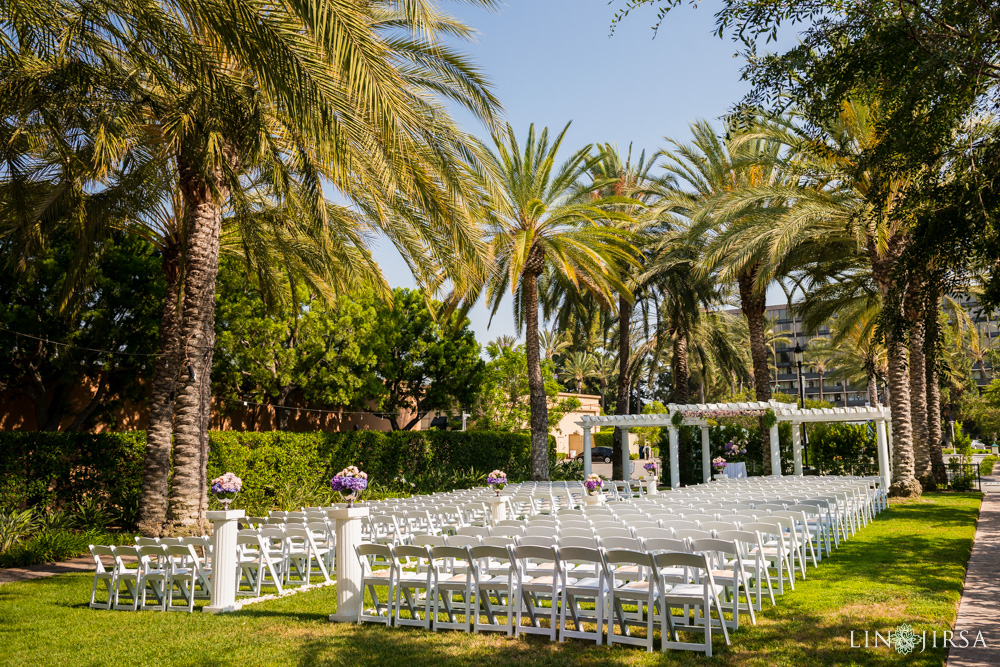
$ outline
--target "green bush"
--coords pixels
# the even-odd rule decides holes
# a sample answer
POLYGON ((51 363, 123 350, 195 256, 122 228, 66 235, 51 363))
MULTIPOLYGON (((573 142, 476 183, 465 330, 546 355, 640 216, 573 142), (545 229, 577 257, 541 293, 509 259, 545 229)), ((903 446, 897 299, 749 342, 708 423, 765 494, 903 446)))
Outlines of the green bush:
POLYGON ((59 529, 40 533, 0 553, 0 567, 24 567, 41 563, 61 561, 88 553, 89 544, 115 545, 134 543, 134 533, 110 533, 97 529, 81 532, 59 529))
POLYGON ((592 434, 593 443, 592 444, 593 447, 604 447, 613 448, 613 439, 614 434, 613 432, 613 428, 609 431, 596 433, 592 434))
POLYGON ((44 507, 58 509, 70 509, 92 497, 114 520, 126 525, 133 521, 140 491, 145 441, 144 432, 88 434, 59 432, 0 432, 0 509, 12 508, 44 507))
MULTIPOLYGON (((243 478, 244 486, 234 505, 256 515, 276 507, 289 508, 333 502, 335 497, 328 484, 333 475, 347 465, 357 465, 369 474, 373 487, 366 497, 420 493, 466 487, 484 483, 486 473, 496 468, 505 470, 513 482, 530 478, 530 435, 485 431, 453 432, 433 430, 420 432, 394 432, 358 431, 341 433, 211 432, 209 438, 208 478, 231 471, 243 478)), ((97 434, 0 432, 0 509, 33 507, 71 513, 78 528, 133 527, 140 493, 145 440, 143 432, 97 434)), ((556 464, 555 438, 549 437, 549 466, 556 464)))
POLYGON ((832 423, 818 423, 809 425, 808 436, 810 465, 827 474, 873 475, 878 473, 877 445, 873 428, 866 424, 832 423))
POLYGON ((998 457, 994 455, 986 456, 980 464, 980 475, 982 476, 991 475, 995 464, 998 459, 998 457))

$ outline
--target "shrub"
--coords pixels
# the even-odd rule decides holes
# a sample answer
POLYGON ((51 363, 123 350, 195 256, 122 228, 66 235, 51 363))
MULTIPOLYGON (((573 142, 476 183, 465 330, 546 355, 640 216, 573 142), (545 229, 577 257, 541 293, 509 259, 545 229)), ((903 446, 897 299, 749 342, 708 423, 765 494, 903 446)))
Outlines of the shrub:
POLYGON ((58 432, 1 432, 0 437, 0 508, 47 507, 57 509, 70 509, 91 496, 117 521, 127 522, 127 513, 137 505, 140 491, 145 440, 144 432, 90 434, 58 432))
MULTIPOLYGON (((531 477, 530 436, 518 433, 474 431, 452 432, 434 430, 419 432, 392 432, 358 431, 341 433, 233 432, 210 432, 209 442, 208 478, 232 471, 242 478, 245 486, 233 505, 255 516, 276 507, 287 509, 308 505, 327 504, 335 499, 328 483, 335 473, 349 465, 356 465, 368 472, 374 488, 364 498, 380 494, 423 493, 483 484, 484 473, 496 468, 505 470, 513 482, 531 477)), ((0 507, 35 507, 70 511, 78 527, 133 526, 141 484, 145 440, 143 432, 97 434, 0 432, 0 507)), ((555 438, 549 437, 550 468, 556 462, 555 438)))
POLYGON ((983 460, 980 464, 980 475, 984 476, 992 474, 993 468, 995 464, 998 459, 998 457, 994 455, 989 455, 983 459, 983 460))

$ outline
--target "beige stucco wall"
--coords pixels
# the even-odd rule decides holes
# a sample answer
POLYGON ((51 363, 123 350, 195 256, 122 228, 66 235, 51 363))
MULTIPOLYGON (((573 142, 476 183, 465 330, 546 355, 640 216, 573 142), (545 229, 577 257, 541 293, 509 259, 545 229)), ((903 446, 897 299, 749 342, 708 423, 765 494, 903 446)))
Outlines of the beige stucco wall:
POLYGON ((556 439, 557 451, 565 454, 569 457, 579 454, 583 450, 582 429, 577 423, 583 415, 600 416, 600 397, 595 395, 578 394, 564 392, 557 395, 557 399, 573 397, 578 399, 582 405, 575 411, 566 413, 556 426, 552 433, 556 439), (570 451, 575 452, 571 456, 570 451))

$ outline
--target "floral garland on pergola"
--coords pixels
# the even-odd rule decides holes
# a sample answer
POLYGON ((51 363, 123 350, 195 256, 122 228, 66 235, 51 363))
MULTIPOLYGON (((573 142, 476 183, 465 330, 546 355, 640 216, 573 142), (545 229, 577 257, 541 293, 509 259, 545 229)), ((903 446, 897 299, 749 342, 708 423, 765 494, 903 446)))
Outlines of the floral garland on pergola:
POLYGON ((694 410, 679 410, 674 412, 671 418, 672 423, 676 428, 683 424, 684 419, 703 419, 711 425, 717 425, 718 421, 722 420, 734 422, 741 426, 751 428, 756 425, 753 421, 759 418, 763 419, 765 428, 771 428, 778 420, 772 408, 762 410, 758 409, 734 409, 694 410))

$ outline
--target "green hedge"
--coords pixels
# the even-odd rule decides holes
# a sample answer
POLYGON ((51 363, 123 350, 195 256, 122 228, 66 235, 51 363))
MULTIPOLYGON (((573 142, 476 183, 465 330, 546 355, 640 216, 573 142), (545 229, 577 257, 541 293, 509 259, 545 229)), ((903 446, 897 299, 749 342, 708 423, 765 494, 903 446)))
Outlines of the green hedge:
POLYGON ((88 434, 44 432, 0 432, 0 509, 7 507, 33 507, 69 508, 88 497, 100 497, 107 507, 129 521, 134 521, 140 492, 145 441, 145 432, 88 434))
MULTIPOLYGON (((209 478, 231 470, 244 480, 244 489, 235 505, 256 512, 280 505, 295 505, 310 493, 329 489, 328 480, 343 467, 356 464, 368 473, 373 483, 398 492, 426 492, 472 484, 494 468, 504 469, 513 481, 530 477, 530 436, 523 434, 478 431, 450 432, 388 432, 360 431, 340 433, 210 432, 209 478)), ((141 481, 145 434, 141 432, 96 434, 4 432, 0 434, 0 507, 70 507, 86 498, 96 498, 127 526, 135 520, 141 481)), ((555 462, 554 437, 549 440, 550 468, 555 462)))

